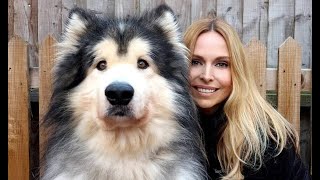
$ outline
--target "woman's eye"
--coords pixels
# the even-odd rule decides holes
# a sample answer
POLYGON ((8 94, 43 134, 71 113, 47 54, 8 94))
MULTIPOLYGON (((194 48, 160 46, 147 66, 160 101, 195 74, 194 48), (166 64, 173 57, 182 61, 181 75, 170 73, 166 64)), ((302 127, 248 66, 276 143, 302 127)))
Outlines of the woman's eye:
POLYGON ((98 66, 96 66, 98 70, 102 71, 102 70, 106 69, 107 65, 107 63, 104 59, 103 61, 101 61, 96 65, 98 66))
POLYGON ((201 63, 197 60, 192 60, 191 63, 191 65, 201 65, 201 63))
POLYGON ((218 67, 228 67, 228 63, 224 62, 220 62, 215 65, 218 67))
POLYGON ((142 59, 139 59, 137 62, 137 67, 141 69, 145 69, 149 67, 149 65, 147 61, 142 59))

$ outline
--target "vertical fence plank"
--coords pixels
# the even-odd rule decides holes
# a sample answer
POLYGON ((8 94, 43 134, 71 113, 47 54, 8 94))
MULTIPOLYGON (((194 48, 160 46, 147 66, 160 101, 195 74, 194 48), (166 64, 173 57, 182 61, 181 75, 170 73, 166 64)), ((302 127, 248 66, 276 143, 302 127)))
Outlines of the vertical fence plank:
POLYGON ((137 14, 139 14, 139 1, 137 0, 117 0, 114 5, 115 7, 115 16, 118 17, 122 17, 131 16, 137 14))
POLYGON ((259 0, 260 12, 259 33, 259 40, 265 44, 266 45, 267 45, 268 33, 268 19, 269 5, 269 1, 263 0, 259 0))
POLYGON ((218 0, 217 3, 217 15, 225 20, 232 26, 235 28, 239 35, 240 39, 242 39, 242 21, 243 23, 242 16, 242 2, 237 0, 227 0, 229 1, 222 0, 218 0))
POLYGON ((29 116, 30 118, 29 109, 29 92, 28 75, 27 48, 27 44, 20 38, 14 37, 9 41, 8 48, 8 180, 29 180, 29 116))
POLYGON ((8 41, 13 37, 14 27, 14 0, 8 0, 8 41))
POLYGON ((31 9, 30 6, 30 0, 21 0, 19 1, 17 0, 12 1, 14 2, 14 35, 16 35, 20 37, 25 41, 28 41, 29 37, 29 21, 31 9))
MULTIPOLYGON (((48 36, 43 42, 40 47, 39 52, 39 57, 40 61, 39 68, 39 82, 40 80, 39 87, 39 121, 40 126, 39 133, 39 142, 40 146, 39 149, 40 161, 42 161, 42 159, 43 153, 46 147, 47 134, 51 132, 47 130, 42 126, 43 119, 48 107, 51 96, 52 90, 52 68, 54 63, 55 49, 54 45, 56 44, 56 40, 51 36, 48 36)), ((40 177, 41 175, 43 170, 41 168, 40 171, 40 177)), ((39 163, 42 164, 42 162, 39 163)))
POLYGON ((197 0, 192 0, 191 3, 191 24, 194 20, 195 21, 202 17, 204 12, 203 13, 202 6, 202 2, 197 0))
POLYGON ((246 56, 249 64, 253 70, 256 84, 258 88, 261 95, 265 98, 266 98, 266 48, 263 43, 254 38, 249 43, 246 48, 246 56))
POLYGON ((29 26, 29 38, 28 40, 29 44, 28 48, 29 60, 30 67, 38 67, 39 62, 38 61, 38 0, 30 0, 30 4, 28 5, 30 9, 30 16, 28 20, 29 26))
POLYGON ((274 1, 269 1, 269 17, 267 49, 268 49, 267 56, 268 57, 267 62, 268 67, 275 68, 277 67, 278 53, 278 49, 282 42, 284 42, 286 38, 290 36, 293 37, 294 29, 294 0, 283 0, 281 1, 278 0, 274 1))
POLYGON ((311 67, 312 57, 312 0, 305 0, 303 1, 299 0, 295 0, 295 20, 294 39, 298 41, 302 48, 302 68, 309 68, 311 67))
POLYGON ((43 42, 44 39, 47 35, 52 34, 54 38, 59 39, 62 31, 62 14, 61 12, 62 0, 49 0, 51 1, 43 0, 38 0, 38 42, 43 42))
POLYGON ((247 0, 246 3, 243 4, 243 36, 242 40, 244 44, 247 44, 250 40, 251 38, 255 37, 259 38, 259 32, 260 12, 261 9, 259 4, 260 2, 261 1, 254 0, 247 0))
POLYGON ((30 67, 34 67, 38 66, 37 51, 37 22, 36 24, 37 16, 37 0, 14 0, 13 4, 14 14, 13 16, 14 20, 14 25, 13 29, 14 35, 20 36, 22 39, 28 43, 28 51, 29 65, 30 67))
POLYGON ((279 48, 279 54, 278 77, 278 110, 286 119, 292 123, 300 135, 300 101, 301 79, 301 48, 297 42, 290 36, 279 48))

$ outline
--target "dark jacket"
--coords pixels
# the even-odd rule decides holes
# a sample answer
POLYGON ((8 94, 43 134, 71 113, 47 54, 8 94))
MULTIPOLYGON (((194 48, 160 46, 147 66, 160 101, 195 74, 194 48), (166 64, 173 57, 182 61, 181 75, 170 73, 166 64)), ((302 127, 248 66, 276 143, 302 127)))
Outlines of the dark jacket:
MULTIPOLYGON (((273 150, 275 149, 273 144, 270 144, 264 156, 263 161, 263 165, 258 171, 254 171, 254 170, 244 166, 244 171, 242 172, 246 180, 263 180, 261 179, 270 180, 310 180, 311 178, 308 171, 305 167, 299 156, 295 152, 294 147, 289 145, 276 157, 272 156, 274 154, 273 150)), ((217 179, 223 175, 218 159, 216 155, 216 145, 221 133, 221 129, 224 129, 226 118, 223 111, 222 105, 215 113, 209 116, 200 113, 200 117, 201 125, 203 129, 205 138, 205 145, 207 153, 209 163, 208 168, 208 173, 212 180, 217 179)))

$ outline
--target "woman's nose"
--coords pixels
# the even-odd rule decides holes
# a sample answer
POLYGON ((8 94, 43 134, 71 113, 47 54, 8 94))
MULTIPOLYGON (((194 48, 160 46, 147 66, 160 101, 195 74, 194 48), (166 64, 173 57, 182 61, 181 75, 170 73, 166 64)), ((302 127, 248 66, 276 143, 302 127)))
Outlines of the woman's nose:
POLYGON ((211 69, 210 65, 209 67, 205 66, 207 67, 204 67, 200 76, 201 79, 208 82, 211 81, 213 81, 214 78, 212 72, 211 73, 211 69))

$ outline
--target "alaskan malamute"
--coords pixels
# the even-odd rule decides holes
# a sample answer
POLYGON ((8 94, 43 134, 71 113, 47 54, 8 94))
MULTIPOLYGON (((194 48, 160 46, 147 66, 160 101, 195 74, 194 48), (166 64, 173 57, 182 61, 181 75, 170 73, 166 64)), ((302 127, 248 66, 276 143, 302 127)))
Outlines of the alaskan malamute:
POLYGON ((196 115, 196 109, 189 92, 187 49, 183 44, 175 13, 166 5, 161 5, 138 17, 116 18, 98 18, 92 13, 79 8, 74 8, 70 12, 62 38, 57 47, 57 56, 54 71, 54 80, 52 97, 44 122, 45 127, 50 129, 46 150, 43 161, 43 175, 41 179, 108 180, 197 180, 206 179, 205 158, 203 146, 201 141, 199 124, 196 115))

